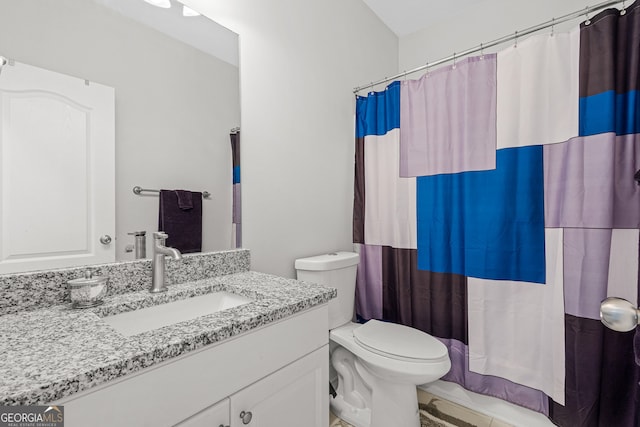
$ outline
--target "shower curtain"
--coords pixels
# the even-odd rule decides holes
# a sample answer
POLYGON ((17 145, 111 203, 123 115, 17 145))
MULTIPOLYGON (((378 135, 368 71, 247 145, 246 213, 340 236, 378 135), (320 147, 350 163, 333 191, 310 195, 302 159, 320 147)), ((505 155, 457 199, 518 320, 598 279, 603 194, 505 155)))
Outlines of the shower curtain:
POLYGON ((241 198, 240 175, 240 131, 238 130, 231 133, 230 138, 232 153, 232 181, 233 185, 232 204, 232 248, 238 248, 242 247, 241 218, 241 198))
POLYGON ((569 33, 536 35, 494 54, 473 57, 427 73, 419 79, 393 82, 384 91, 357 98, 353 234, 355 246, 361 257, 357 276, 356 309, 359 320, 380 319, 412 326, 438 337, 448 347, 453 366, 443 379, 457 383, 470 390, 503 399, 543 413, 559 426, 640 426, 640 368, 634 361, 633 332, 619 333, 606 329, 599 320, 599 303, 607 296, 620 296, 638 304, 640 189, 633 176, 640 167, 640 102, 638 97, 640 42, 640 5, 635 3, 622 14, 616 9, 607 9, 569 33))

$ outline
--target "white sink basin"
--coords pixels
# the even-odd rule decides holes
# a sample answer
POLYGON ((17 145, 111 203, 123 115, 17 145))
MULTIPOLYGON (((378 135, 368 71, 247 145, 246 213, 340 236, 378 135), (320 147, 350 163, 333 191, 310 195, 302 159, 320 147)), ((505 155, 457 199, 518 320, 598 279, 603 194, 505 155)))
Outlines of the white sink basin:
POLYGON ((104 321, 125 336, 130 336, 184 321, 189 320, 252 302, 252 299, 226 292, 215 292, 203 295, 123 313, 103 318, 104 321))

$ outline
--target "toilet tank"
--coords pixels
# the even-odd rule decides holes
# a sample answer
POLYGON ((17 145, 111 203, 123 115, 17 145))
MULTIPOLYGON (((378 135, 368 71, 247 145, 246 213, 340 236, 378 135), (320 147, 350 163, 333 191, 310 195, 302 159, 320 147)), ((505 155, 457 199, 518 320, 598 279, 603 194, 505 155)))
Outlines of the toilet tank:
POLYGON ((297 274, 297 279, 337 288, 337 297, 329 301, 329 330, 352 321, 354 310, 354 306, 357 266, 359 262, 359 254, 351 252, 336 252, 295 260, 295 267, 297 274))

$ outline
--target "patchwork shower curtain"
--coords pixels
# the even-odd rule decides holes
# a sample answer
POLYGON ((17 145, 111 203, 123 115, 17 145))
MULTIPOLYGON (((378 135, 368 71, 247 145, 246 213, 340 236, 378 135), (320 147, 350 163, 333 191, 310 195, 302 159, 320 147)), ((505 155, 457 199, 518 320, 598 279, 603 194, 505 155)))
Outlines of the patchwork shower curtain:
POLYGON ((640 421, 640 368, 634 363, 633 334, 610 331, 599 322, 599 304, 607 296, 620 296, 638 304, 640 189, 633 176, 640 167, 640 101, 638 97, 640 42, 640 5, 635 3, 622 14, 616 9, 607 9, 569 33, 537 35, 494 54, 475 57, 430 72, 419 79, 392 83, 384 91, 357 98, 354 217, 354 243, 361 256, 357 279, 356 310, 360 320, 380 319, 412 326, 438 337, 449 349, 453 369, 442 379, 456 382, 470 390, 500 398, 540 412, 560 426, 637 426, 640 421))

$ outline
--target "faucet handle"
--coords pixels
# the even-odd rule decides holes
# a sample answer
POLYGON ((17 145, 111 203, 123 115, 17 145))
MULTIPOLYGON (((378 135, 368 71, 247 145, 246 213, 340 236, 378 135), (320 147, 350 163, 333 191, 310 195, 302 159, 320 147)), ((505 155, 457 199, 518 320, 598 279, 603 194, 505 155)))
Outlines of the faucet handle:
POLYGON ((169 237, 167 233, 160 231, 156 232, 154 232, 153 235, 154 239, 159 240, 164 240, 168 238, 169 237))

